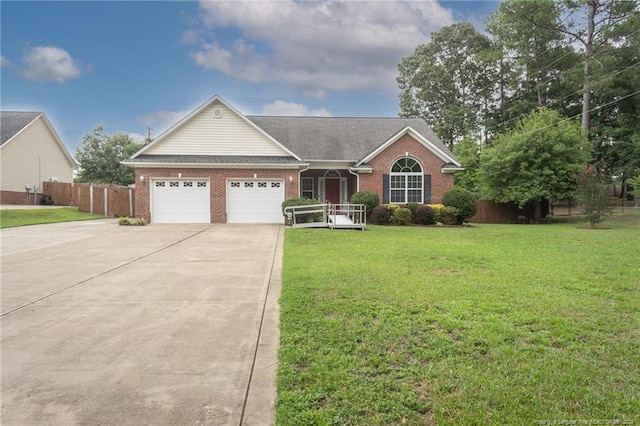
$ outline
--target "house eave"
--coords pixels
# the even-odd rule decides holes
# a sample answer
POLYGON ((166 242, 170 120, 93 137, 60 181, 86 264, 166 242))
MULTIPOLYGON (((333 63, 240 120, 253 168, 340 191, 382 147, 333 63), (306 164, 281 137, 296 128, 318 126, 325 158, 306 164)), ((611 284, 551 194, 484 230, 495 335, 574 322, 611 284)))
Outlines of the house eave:
POLYGON ((373 172, 373 168, 371 167, 365 167, 362 166, 358 167, 350 167, 349 170, 354 173, 363 174, 370 174, 373 172))
POLYGON ((463 167, 443 167, 441 170, 442 173, 447 174, 451 174, 459 171, 463 171, 466 169, 463 167))
POLYGON ((209 169, 284 169, 288 170, 295 169, 300 169, 308 166, 308 163, 286 164, 243 163, 182 163, 174 162, 170 163, 166 162, 148 162, 122 161, 121 164, 137 168, 169 168, 190 169, 194 168, 209 169))

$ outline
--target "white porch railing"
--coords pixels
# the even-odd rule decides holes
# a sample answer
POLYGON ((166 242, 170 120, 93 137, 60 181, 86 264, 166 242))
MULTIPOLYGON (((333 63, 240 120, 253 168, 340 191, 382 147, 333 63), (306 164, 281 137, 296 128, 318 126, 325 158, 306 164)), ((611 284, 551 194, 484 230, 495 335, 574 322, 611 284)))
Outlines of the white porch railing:
POLYGON ((287 218, 288 224, 295 228, 314 227, 343 228, 360 229, 364 230, 366 226, 366 206, 362 204, 337 204, 328 203, 320 204, 285 207, 284 212, 287 218))

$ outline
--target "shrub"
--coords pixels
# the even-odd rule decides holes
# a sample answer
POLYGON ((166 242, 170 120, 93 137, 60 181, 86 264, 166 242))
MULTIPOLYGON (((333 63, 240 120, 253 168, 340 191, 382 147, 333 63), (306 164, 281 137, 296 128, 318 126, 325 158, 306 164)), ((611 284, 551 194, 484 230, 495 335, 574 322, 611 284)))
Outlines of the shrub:
POLYGON ((143 226, 147 223, 145 219, 143 218, 136 218, 120 217, 118 220, 118 224, 124 226, 128 226, 132 225, 137 226, 143 226))
POLYGON ((391 216, 391 222, 395 225, 405 225, 411 222, 412 218, 411 211, 407 208, 400 207, 400 208, 395 209, 391 216))
POLYGON ((434 219, 436 223, 442 223, 442 214, 444 210, 445 206, 442 204, 428 204, 428 206, 432 208, 434 212, 434 219))
POLYGON ((436 223, 434 209, 427 205, 421 205, 416 208, 414 216, 417 223, 424 225, 432 225, 436 223))
POLYGON ((477 210, 477 197, 472 192, 460 187, 454 187, 443 195, 443 204, 447 207, 455 207, 458 211, 457 224, 461 224, 476 214, 477 210))
POLYGON ((407 203, 406 206, 410 211, 412 215, 412 221, 415 221, 415 214, 417 207, 418 209, 419 204, 415 202, 410 202, 412 203, 407 203))
POLYGON ((371 214, 372 210, 379 204, 379 198, 377 193, 368 191, 360 191, 353 194, 351 198, 351 204, 364 204, 366 207, 366 212, 367 216, 371 214))
POLYGON ((389 210, 392 215, 393 213, 396 209, 400 208, 400 206, 396 204, 383 204, 383 206, 387 207, 389 210))
POLYGON ((385 205, 380 205, 373 208, 372 212, 369 218, 369 222, 373 224, 383 225, 389 223, 391 217, 391 213, 389 208, 385 205))
MULTIPOLYGON (((285 200, 282 204, 283 215, 287 216, 284 211, 285 207, 296 206, 306 206, 310 205, 319 204, 318 200, 300 197, 296 197, 285 200)), ((313 222, 322 221, 322 213, 309 213, 311 214, 298 213, 296 216, 296 223, 308 223, 313 222)))
POLYGON ((455 207, 448 206, 443 209, 442 214, 442 223, 446 225, 454 225, 461 224, 458 219, 459 217, 459 210, 455 207))

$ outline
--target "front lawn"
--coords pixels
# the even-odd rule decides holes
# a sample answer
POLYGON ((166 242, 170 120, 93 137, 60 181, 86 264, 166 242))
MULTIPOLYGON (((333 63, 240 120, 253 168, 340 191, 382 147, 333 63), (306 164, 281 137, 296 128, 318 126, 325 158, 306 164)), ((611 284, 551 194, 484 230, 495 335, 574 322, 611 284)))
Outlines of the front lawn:
POLYGON ((0 228, 7 228, 21 226, 49 223, 76 221, 84 220, 101 219, 105 218, 104 216, 90 213, 81 212, 75 207, 66 207, 62 208, 40 209, 22 209, 0 210, 0 228))
POLYGON ((368 226, 368 230, 286 229, 281 309, 281 345, 279 357, 277 420, 278 425, 328 425, 447 424, 451 425, 590 424, 640 424, 640 266, 638 259, 640 212, 628 210, 623 218, 607 218, 608 230, 579 229, 576 223, 541 225, 478 225, 462 228, 368 226))

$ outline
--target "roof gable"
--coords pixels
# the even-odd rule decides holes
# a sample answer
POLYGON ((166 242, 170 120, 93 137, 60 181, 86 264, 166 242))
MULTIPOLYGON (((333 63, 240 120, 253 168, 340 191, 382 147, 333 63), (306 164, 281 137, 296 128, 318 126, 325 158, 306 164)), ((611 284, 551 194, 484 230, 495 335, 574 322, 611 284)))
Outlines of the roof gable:
POLYGON ((42 120, 53 141, 54 141, 72 168, 75 168, 77 165, 67 148, 62 141, 44 112, 31 112, 9 111, 1 111, 0 116, 1 142, 0 146, 4 146, 14 140, 18 140, 17 136, 25 132, 38 120, 42 120))
POLYGON ((27 127, 41 115, 44 113, 40 112, 33 112, 11 111, 2 111, 0 114, 0 145, 4 145, 27 127))
POLYGON ((296 155, 272 137, 219 97, 215 96, 185 117, 149 144, 132 156, 132 160, 141 155, 197 155, 220 156, 292 156, 299 160, 296 155))
POLYGON ((411 127, 407 126, 387 140, 382 144, 359 161, 356 165, 356 167, 368 162, 399 139, 406 134, 408 134, 436 155, 452 168, 461 167, 461 165, 453 155, 442 143, 438 138, 435 142, 430 140, 419 133, 411 127))

